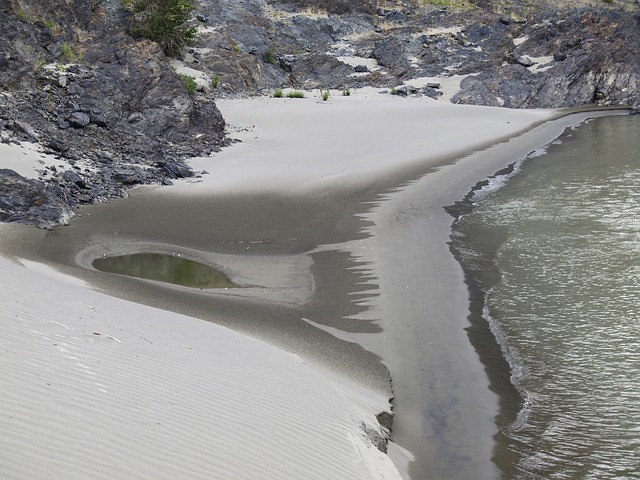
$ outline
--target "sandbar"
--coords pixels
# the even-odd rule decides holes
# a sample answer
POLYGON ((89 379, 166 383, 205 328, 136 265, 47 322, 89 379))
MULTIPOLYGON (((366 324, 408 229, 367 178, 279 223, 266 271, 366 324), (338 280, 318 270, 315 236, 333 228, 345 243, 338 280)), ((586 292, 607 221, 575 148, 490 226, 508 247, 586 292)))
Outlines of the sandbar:
POLYGON ((231 135, 241 141, 217 154, 190 161, 196 170, 209 172, 170 187, 139 187, 127 199, 81 209, 68 226, 44 232, 17 225, 0 225, 2 260, 2 363, 2 408, 0 473, 7 478, 43 478, 50 472, 70 478, 211 478, 212 471, 224 478, 500 478, 494 443, 499 400, 466 333, 469 299, 462 272, 447 247, 452 218, 442 208, 462 198, 475 183, 554 139, 565 129, 599 113, 501 109, 453 105, 422 98, 400 98, 364 89, 344 98, 333 94, 326 103, 313 93, 302 99, 249 98, 219 101, 231 135), (246 288, 204 291, 98 272, 91 268, 91 258, 142 251, 168 252, 212 263, 246 288), (392 396, 395 418, 388 456, 375 448, 373 438, 383 433, 375 414, 390 410, 392 396))

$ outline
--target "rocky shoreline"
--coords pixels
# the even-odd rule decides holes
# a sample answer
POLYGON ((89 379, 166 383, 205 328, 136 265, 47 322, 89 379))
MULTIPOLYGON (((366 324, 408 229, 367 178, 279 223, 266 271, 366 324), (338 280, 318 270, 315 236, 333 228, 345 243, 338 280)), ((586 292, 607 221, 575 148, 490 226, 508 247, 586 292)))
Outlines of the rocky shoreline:
POLYGON ((640 106, 640 14, 637 2, 617 1, 610 9, 606 2, 556 2, 563 10, 543 3, 511 2, 508 8, 498 2, 477 2, 464 9, 436 7, 431 2, 266 0, 200 0, 191 23, 199 28, 198 42, 175 61, 167 58, 157 44, 127 35, 127 15, 117 0, 72 1, 3 0, 0 4, 0 142, 11 144, 31 141, 41 150, 60 159, 60 164, 43 167, 36 178, 25 178, 10 170, 0 170, 0 220, 34 224, 47 229, 67 221, 78 206, 126 195, 126 189, 139 184, 170 184, 172 179, 197 175, 185 161, 194 156, 209 156, 230 141, 225 132, 225 122, 215 103, 216 96, 268 95, 278 88, 343 90, 372 86, 388 94, 442 96, 440 81, 454 77, 463 79, 451 102, 517 108, 550 108, 589 105, 640 106), (197 81, 197 91, 189 94, 175 69, 177 64, 197 81))

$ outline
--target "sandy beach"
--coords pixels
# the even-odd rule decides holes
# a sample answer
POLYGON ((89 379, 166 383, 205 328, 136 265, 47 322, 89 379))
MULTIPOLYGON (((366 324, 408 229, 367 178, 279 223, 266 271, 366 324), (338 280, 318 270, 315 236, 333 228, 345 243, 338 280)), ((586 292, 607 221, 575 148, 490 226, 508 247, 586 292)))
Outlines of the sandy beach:
MULTIPOLYGON (((556 138, 565 129, 600 113, 518 110, 453 105, 424 98, 403 98, 359 90, 347 98, 334 94, 324 103, 316 92, 303 99, 254 98, 219 101, 232 138, 242 140, 211 157, 192 159, 193 169, 209 173, 170 187, 146 187, 133 190, 129 198, 80 210, 68 226, 46 231, 15 225, 1 225, 0 341, 1 357, 0 478, 68 478, 385 479, 500 478, 501 455, 494 442, 500 400, 467 336, 469 299, 462 271, 447 247, 452 219, 442 208, 463 198, 473 185, 556 138), (90 266, 95 258, 141 252, 181 255, 216 267, 243 288, 201 290, 99 272, 90 266), (395 415, 388 456, 374 445, 384 432, 375 415, 392 410, 395 415)), ((22 175, 38 166, 39 156, 14 147, 0 150, 0 167, 11 168, 18 162, 22 175)))

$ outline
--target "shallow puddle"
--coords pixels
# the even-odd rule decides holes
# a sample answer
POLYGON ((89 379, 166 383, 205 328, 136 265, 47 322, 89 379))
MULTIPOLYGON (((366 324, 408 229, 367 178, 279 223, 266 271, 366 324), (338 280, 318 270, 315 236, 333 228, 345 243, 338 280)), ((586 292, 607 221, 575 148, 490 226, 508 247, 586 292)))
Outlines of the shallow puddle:
POLYGON ((138 253, 134 254, 99 258, 92 262, 92 266, 100 271, 130 276, 195 288, 230 288, 237 287, 224 273, 207 265, 177 256, 157 253, 138 253))

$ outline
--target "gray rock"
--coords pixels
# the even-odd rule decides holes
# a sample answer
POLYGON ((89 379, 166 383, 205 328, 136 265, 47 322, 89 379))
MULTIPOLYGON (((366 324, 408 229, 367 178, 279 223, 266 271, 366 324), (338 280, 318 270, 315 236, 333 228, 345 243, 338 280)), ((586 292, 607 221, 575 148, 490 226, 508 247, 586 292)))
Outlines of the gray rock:
POLYGON ((56 185, 47 185, 40 181, 25 178, 12 170, 0 169, 0 221, 28 224, 34 224, 39 227, 49 229, 64 222, 73 215, 73 210, 65 200, 63 191, 56 185))
POLYGON ((84 128, 90 124, 91 122, 90 116, 84 112, 80 112, 76 111, 71 114, 67 119, 70 126, 76 128, 84 128))
POLYGON ((66 88, 68 84, 68 77, 65 75, 59 75, 57 79, 57 85, 61 88, 66 88))
POLYGON ((38 141, 40 136, 30 124, 24 121, 18 120, 13 120, 13 130, 25 134, 30 140, 38 141))
POLYGON ((90 114, 90 122, 100 127, 107 127, 107 120, 105 115, 101 111, 95 112, 92 110, 90 114))
POLYGON ((127 119, 128 123, 136 123, 141 121, 145 118, 144 117, 141 113, 137 112, 133 112, 127 119))
POLYGON ((535 64, 530 57, 524 55, 522 56, 512 57, 512 62, 523 66, 527 68, 532 66, 535 64))
POLYGON ((406 96, 414 94, 418 92, 417 88, 414 87, 410 85, 403 85, 396 87, 395 91, 397 95, 406 96))
POLYGON ((64 152, 68 151, 70 147, 66 142, 57 139, 53 139, 47 143, 47 147, 48 147, 55 151, 60 152, 64 152))

